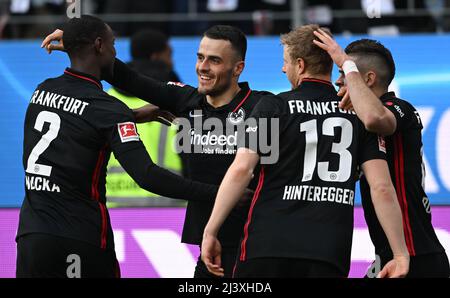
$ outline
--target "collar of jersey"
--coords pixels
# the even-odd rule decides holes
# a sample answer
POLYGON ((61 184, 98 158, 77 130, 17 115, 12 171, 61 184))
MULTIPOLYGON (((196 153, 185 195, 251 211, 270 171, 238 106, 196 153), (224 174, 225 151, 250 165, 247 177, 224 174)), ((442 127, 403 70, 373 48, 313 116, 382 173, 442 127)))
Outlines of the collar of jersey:
POLYGON ((208 103, 205 95, 204 100, 204 104, 208 110, 213 110, 211 111, 219 112, 223 111, 228 112, 234 111, 240 108, 248 98, 251 92, 250 88, 247 82, 242 82, 238 84, 241 90, 240 90, 232 100, 228 104, 215 108, 208 103))
POLYGON ((381 101, 383 101, 383 102, 391 99, 396 98, 396 96, 395 92, 391 91, 392 92, 388 92, 384 94, 380 97, 381 101))
POLYGON ((98 87, 103 90, 102 84, 101 83, 98 79, 91 75, 81 72, 75 70, 70 68, 66 68, 64 72, 64 74, 71 76, 75 78, 81 79, 94 84, 98 87))
POLYGON ((331 82, 329 81, 319 79, 311 78, 303 78, 300 84, 297 88, 298 89, 302 89, 306 87, 306 88, 313 87, 315 88, 320 87, 328 89, 331 88, 334 90, 335 90, 331 82))

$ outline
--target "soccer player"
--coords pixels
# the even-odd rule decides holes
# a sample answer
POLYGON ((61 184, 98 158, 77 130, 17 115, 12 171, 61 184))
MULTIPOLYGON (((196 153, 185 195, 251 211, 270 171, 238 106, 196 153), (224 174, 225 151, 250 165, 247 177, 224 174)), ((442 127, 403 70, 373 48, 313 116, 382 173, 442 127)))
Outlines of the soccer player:
MULTIPOLYGON (((431 220, 431 206, 424 189, 425 173, 422 152, 423 148, 421 131, 423 127, 420 117, 413 105, 402 99, 397 98, 394 92, 388 92, 388 88, 395 75, 395 64, 391 52, 380 43, 374 40, 363 39, 352 42, 346 47, 345 53, 332 38, 318 31, 317 35, 321 40, 321 47, 329 52, 334 61, 341 70, 341 74, 336 83, 340 88, 340 93, 345 96, 342 106, 353 107, 357 114, 368 130, 385 136, 387 159, 392 179, 403 216, 403 226, 406 242, 410 256, 410 270, 407 277, 450 277, 450 271, 448 258, 434 231, 431 220), (347 68, 352 70, 345 75, 342 70, 347 68)), ((367 181, 367 177, 363 176, 360 185, 363 207, 371 238, 382 265, 386 264, 392 257, 392 253, 385 235, 376 216, 371 197, 371 188, 367 181)))
POLYGON ((100 20, 91 16, 71 19, 65 26, 64 43, 72 65, 60 77, 48 79, 39 84, 32 96, 25 116, 23 159, 26 183, 25 198, 21 209, 17 239, 17 277, 68 277, 66 273, 71 260, 78 258, 80 266, 74 273, 81 277, 115 277, 120 275, 114 249, 113 233, 106 205, 105 188, 106 164, 112 151, 123 167, 142 188, 168 197, 190 200, 212 200, 217 192, 217 186, 189 181, 158 167, 153 163, 140 139, 135 126, 133 113, 121 102, 103 91, 100 80, 113 70, 115 56, 114 37, 110 27, 100 20))
MULTIPOLYGON (((180 117, 188 119, 193 128, 198 121, 203 128, 193 130, 189 145, 191 149, 187 156, 189 178, 205 183, 220 184, 237 151, 237 126, 243 123, 261 97, 270 94, 266 92, 251 90, 247 82, 239 82, 239 77, 244 70, 247 41, 245 35, 238 29, 232 26, 218 25, 212 27, 205 32, 201 40, 197 54, 196 71, 199 83, 197 88, 179 83, 161 83, 137 73, 117 59, 114 68, 114 77, 108 81, 113 85, 151 103, 180 117), (223 130, 219 130, 206 126, 213 119, 218 119, 223 130), (199 153, 195 149, 199 146, 203 148, 199 153)), ((249 204, 232 209, 231 214, 223 225, 218 237, 223 243, 223 264, 226 278, 231 276, 242 231, 244 226, 249 204)), ((183 243, 200 245, 204 228, 214 206, 214 199, 209 202, 188 202, 182 238, 183 243)), ((60 41, 63 34, 61 30, 57 30, 44 40, 43 45, 48 51, 64 49, 64 44, 49 44, 53 40, 60 41)), ((199 256, 194 276, 203 278, 212 277, 199 256)), ((137 119, 146 119, 146 112, 144 108, 137 112, 137 119)), ((249 189, 256 189, 256 180, 250 184, 249 189)))
POLYGON ((403 236, 400 210, 390 178, 381 140, 374 134, 368 133, 355 114, 338 108, 340 99, 330 81, 333 62, 328 54, 314 44, 316 25, 301 26, 280 38, 284 48, 284 63, 282 71, 286 74, 293 90, 279 94, 279 98, 272 96, 263 98, 253 111, 251 117, 257 119, 257 126, 249 126, 234 161, 227 172, 219 189, 214 208, 204 232, 202 247, 202 258, 211 272, 222 276, 221 259, 221 245, 217 237, 217 232, 249 182, 254 168, 258 163, 262 154, 257 146, 249 141, 259 138, 258 132, 265 134, 264 119, 279 119, 279 159, 277 163, 261 165, 259 180, 245 226, 234 277, 345 277, 349 273, 353 225, 354 190, 358 166, 363 170, 371 187, 374 207, 394 253, 393 259, 380 271, 380 276, 402 277, 408 272, 409 257, 403 236))

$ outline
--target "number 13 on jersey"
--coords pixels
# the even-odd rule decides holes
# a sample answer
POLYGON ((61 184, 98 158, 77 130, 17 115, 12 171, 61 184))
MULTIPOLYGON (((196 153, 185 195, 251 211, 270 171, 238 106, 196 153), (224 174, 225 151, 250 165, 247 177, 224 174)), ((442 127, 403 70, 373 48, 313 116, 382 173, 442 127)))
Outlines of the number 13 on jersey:
POLYGON ((341 127, 341 133, 340 142, 333 142, 331 148, 331 153, 339 154, 339 165, 337 171, 329 171, 329 161, 317 162, 318 134, 317 120, 316 119, 301 123, 300 126, 300 131, 305 133, 306 141, 304 159, 304 166, 302 182, 311 181, 317 165, 318 176, 322 181, 333 182, 345 182, 351 177, 352 155, 348 148, 352 145, 353 127, 351 122, 347 119, 339 117, 332 117, 324 120, 322 126, 322 131, 321 135, 335 137, 335 127, 341 127))

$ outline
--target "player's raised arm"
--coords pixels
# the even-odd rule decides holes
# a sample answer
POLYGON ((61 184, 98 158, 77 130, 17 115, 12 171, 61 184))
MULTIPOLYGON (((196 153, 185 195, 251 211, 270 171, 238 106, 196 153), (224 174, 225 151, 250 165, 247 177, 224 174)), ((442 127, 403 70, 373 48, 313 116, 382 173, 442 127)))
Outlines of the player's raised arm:
POLYGON ((220 255, 221 251, 219 242, 217 238, 218 231, 227 217, 244 193, 247 186, 252 178, 253 171, 259 160, 258 154, 246 148, 240 148, 233 162, 227 172, 220 186, 211 216, 205 228, 203 237, 201 253, 202 259, 211 273, 219 276, 223 276, 223 269, 221 268, 220 255))
MULTIPOLYGON (((338 80, 339 84, 344 85, 343 81, 345 80, 346 94, 342 94, 344 97, 340 104, 341 109, 346 107, 350 102, 358 117, 363 123, 368 131, 384 135, 390 135, 395 132, 396 124, 396 120, 393 114, 385 108, 375 93, 368 87, 363 79, 353 58, 346 54, 343 49, 339 46, 335 40, 323 31, 319 30, 314 32, 315 36, 320 40, 314 40, 315 44, 328 52, 328 53, 340 70, 341 76, 338 80)), ((367 79, 372 81, 379 80, 376 76, 376 72, 367 72, 367 79)))
POLYGON ((388 167, 387 162, 381 159, 373 159, 362 164, 362 169, 370 187, 372 199, 376 214, 389 242, 393 255, 393 260, 387 263, 379 274, 379 277, 405 277, 409 270, 409 255, 404 236, 403 230, 401 209, 396 198, 395 190, 392 184, 388 167))
POLYGON ((106 78, 107 82, 120 89, 128 92, 138 97, 173 113, 177 115, 178 108, 185 100, 192 92, 196 92, 194 88, 179 83, 167 82, 161 82, 139 73, 118 59, 117 58, 114 64, 113 76, 110 78, 106 78))
MULTIPOLYGON (((179 105, 185 102, 186 97, 195 92, 195 88, 176 82, 161 82, 147 76, 141 74, 116 58, 112 75, 105 75, 103 79, 115 87, 128 92, 137 97, 147 101, 152 104, 159 106, 160 108, 176 114, 178 110, 179 105)), ((46 49, 50 53, 54 50, 65 51, 63 40, 64 40, 63 30, 57 29, 43 40, 41 47, 46 49), (55 40, 57 43, 53 43, 55 40)))

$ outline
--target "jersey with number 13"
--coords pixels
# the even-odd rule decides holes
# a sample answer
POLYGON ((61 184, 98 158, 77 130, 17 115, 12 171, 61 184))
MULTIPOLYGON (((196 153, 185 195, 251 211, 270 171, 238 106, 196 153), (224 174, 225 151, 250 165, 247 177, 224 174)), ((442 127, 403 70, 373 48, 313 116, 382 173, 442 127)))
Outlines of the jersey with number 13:
MULTIPOLYGON (((368 133, 353 112, 341 110, 338 106, 340 99, 330 82, 313 79, 304 79, 297 89, 280 94, 276 97, 264 97, 255 108, 251 116, 261 123, 262 118, 275 118, 279 120, 279 158, 277 163, 262 166, 258 184, 248 217, 241 246, 240 259, 268 257, 312 259, 332 263, 346 275, 349 271, 353 224, 354 187, 358 177, 358 167, 368 160, 375 159, 385 159, 385 150, 383 140, 375 135, 368 133)), ((258 128, 246 129, 245 146, 251 149, 250 140, 260 137, 264 130, 259 123, 258 128)))

